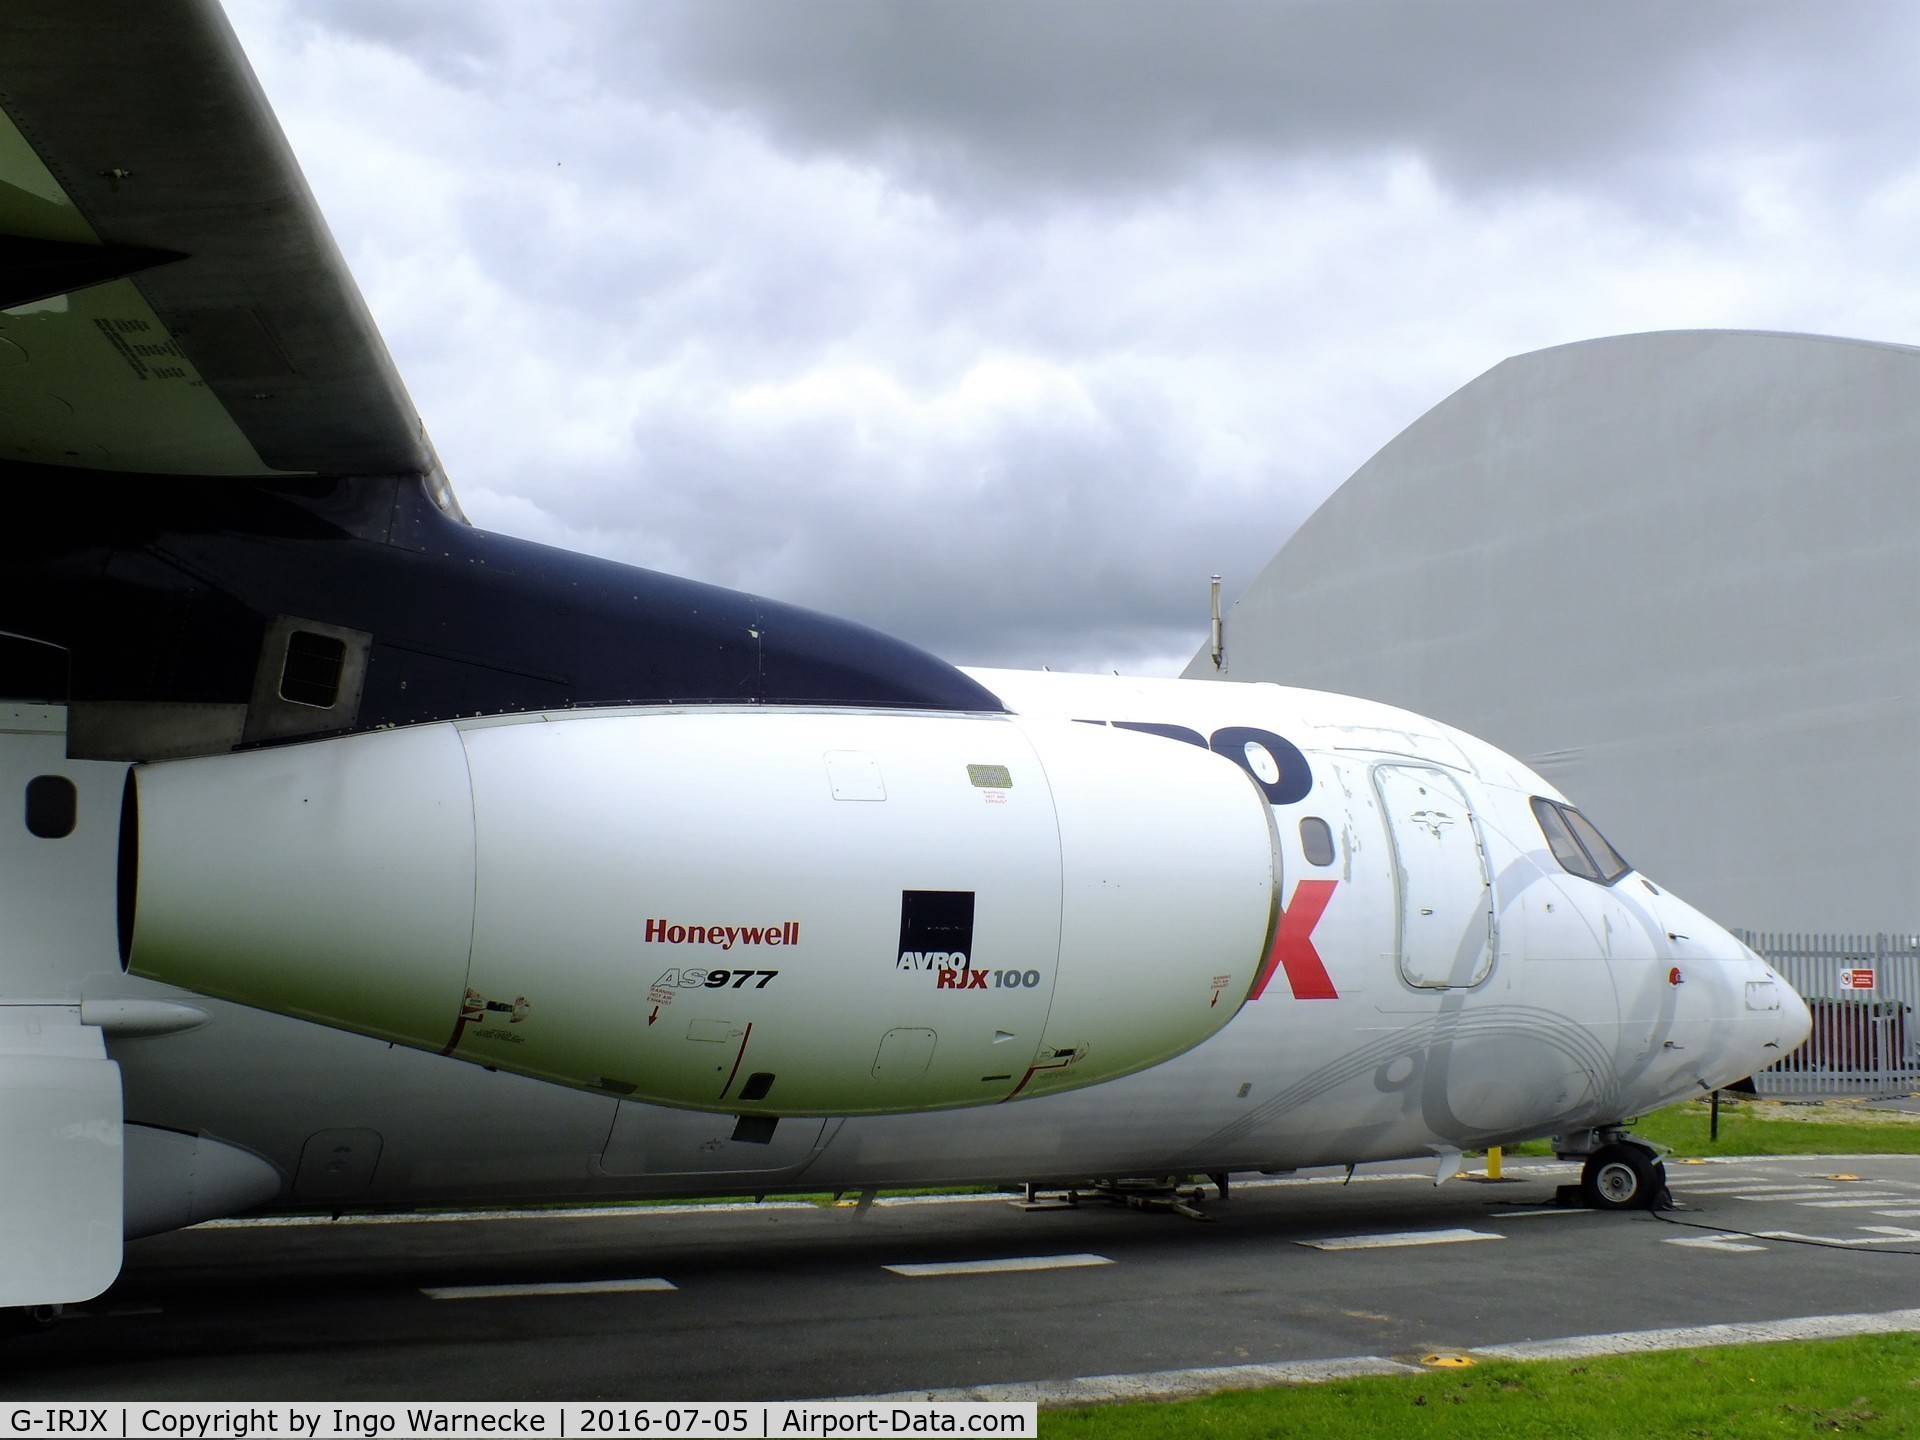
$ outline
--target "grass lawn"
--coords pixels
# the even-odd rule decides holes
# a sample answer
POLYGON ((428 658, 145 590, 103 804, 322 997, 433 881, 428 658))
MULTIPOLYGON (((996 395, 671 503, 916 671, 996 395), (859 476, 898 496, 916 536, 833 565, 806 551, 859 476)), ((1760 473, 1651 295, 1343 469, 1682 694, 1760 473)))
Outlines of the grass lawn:
MULTIPOLYGON (((1718 1140, 1709 1140, 1710 1106, 1705 1098, 1642 1117, 1631 1126, 1634 1135, 1669 1146, 1681 1157, 1811 1154, 1920 1153, 1920 1114, 1872 1109, 1848 1100, 1792 1104, 1776 1101, 1735 1100, 1722 1096, 1718 1140)), ((1542 1140, 1511 1148, 1507 1153, 1521 1155, 1548 1155, 1551 1147, 1542 1140)))
POLYGON ((1568 1362, 1490 1363, 1414 1376, 1374 1378, 1228 1394, 1169 1404, 1108 1406, 1043 1413, 1039 1432, 1049 1440, 1132 1440, 1136 1437, 1339 1437, 1343 1440, 1416 1440, 1425 1436, 1468 1437, 1474 1440, 1551 1436, 1558 1440, 1645 1440, 1649 1437, 1709 1437, 1718 1440, 1844 1433, 1887 1437, 1920 1435, 1920 1336, 1902 1334, 1835 1341, 1742 1346, 1568 1362))

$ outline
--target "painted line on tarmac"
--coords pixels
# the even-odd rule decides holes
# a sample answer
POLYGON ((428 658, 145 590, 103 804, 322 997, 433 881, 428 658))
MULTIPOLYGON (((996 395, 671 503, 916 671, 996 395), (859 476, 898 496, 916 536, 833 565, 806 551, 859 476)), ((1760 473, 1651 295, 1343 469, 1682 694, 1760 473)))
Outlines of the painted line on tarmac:
POLYGON ((1426 1373, 1421 1367, 1375 1355, 1331 1359, 1172 1370, 920 1390, 843 1398, 878 1403, 973 1401, 1012 1403, 1034 1402, 1048 1407, 1120 1402, 1173 1400, 1226 1391, 1315 1383, 1369 1376, 1426 1373))
POLYGON ((1663 1242, 1672 1245, 1724 1253, 1766 1252, 1770 1247, 1764 1245, 1752 1244, 1720 1236, 1666 1238, 1663 1242))
POLYGON ((1813 1340, 1891 1333, 1920 1329, 1920 1308, 1887 1312, 1804 1317, 1784 1320, 1600 1334, 1474 1348, 1468 1352, 1477 1358, 1517 1360, 1582 1359, 1670 1350, 1717 1347, 1742 1344, 1813 1340))
POLYGON ((448 1300, 593 1294, 676 1291, 678 1287, 663 1278, 643 1278, 594 1281, 423 1287, 421 1293, 434 1300, 448 1300))
POLYGON ((1568 1206, 1533 1209, 1523 1209, 1498 1212, 1501 1218, 1520 1218, 1559 1215, 1590 1214, 1596 1212, 1590 1207, 1568 1206))
POLYGON ((1911 1198, 1897 1195, 1892 1192, 1865 1192, 1864 1196, 1837 1200, 1820 1200, 1799 1202, 1806 1208, 1837 1209, 1850 1209, 1854 1208, 1871 1209, 1885 1205, 1888 1200, 1897 1200, 1911 1198))
POLYGON ((881 1267, 898 1275, 912 1278, 1038 1271, 1108 1265, 1115 1263, 1110 1258, 1093 1254, 1080 1253, 954 1262, 888 1264, 881 1267))
POLYGON ((1439 1230, 1362 1235, 1293 1242, 1304 1247, 1328 1251, 1343 1251, 1406 1247, 1479 1241, 1502 1240, 1506 1237, 1493 1233, 1461 1228, 1439 1230))
POLYGON ((1871 1232, 1864 1237, 1846 1237, 1816 1236, 1797 1232, 1781 1230, 1758 1232, 1758 1238, 1775 1239, 1810 1243, 1823 1246, 1855 1246, 1920 1243, 1920 1231, 1902 1227, 1884 1226, 1859 1226, 1860 1230, 1871 1232))

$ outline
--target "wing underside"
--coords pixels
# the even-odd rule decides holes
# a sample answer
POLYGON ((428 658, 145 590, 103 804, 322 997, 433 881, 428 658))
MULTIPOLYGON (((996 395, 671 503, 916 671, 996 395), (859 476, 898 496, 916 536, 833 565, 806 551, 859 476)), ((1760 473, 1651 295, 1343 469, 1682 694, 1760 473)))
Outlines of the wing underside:
POLYGON ((421 475, 447 508, 453 506, 434 451, 261 90, 215 0, 10 0, 0 12, 0 460, 43 466, 128 473, 268 478, 291 475, 421 475))

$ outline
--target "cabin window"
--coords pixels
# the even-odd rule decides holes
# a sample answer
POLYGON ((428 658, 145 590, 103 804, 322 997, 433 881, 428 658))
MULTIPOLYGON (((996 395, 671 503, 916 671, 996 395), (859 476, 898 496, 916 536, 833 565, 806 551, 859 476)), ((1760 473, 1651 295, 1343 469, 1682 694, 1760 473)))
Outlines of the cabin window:
POLYGON ((1330 866, 1334 861, 1336 853, 1330 827, 1326 821, 1318 817, 1304 817, 1299 824, 1300 837, 1305 858, 1310 864, 1321 867, 1330 866))
POLYGON ((1589 819, 1576 810, 1541 797, 1532 797, 1531 806, 1555 859, 1567 872, 1609 886, 1629 872, 1632 868, 1605 839, 1589 819))
POLYGON ((27 784, 25 792, 25 823, 29 833, 38 838, 55 839, 64 838, 73 832, 77 823, 77 791, 72 781, 63 776, 43 775, 32 778, 27 784))

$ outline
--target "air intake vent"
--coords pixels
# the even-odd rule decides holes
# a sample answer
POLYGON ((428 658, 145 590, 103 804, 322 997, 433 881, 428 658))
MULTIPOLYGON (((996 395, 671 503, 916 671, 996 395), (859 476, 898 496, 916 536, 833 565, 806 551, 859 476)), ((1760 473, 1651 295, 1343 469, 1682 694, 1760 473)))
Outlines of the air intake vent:
POLYGON ((346 655, 346 643, 341 639, 305 630, 293 630, 289 636, 278 690, 281 698, 294 703, 330 710, 337 703, 346 655))
POLYGON ((282 615, 265 628, 242 740, 250 745, 353 729, 357 718, 366 677, 372 637, 366 632, 312 619, 282 615))

